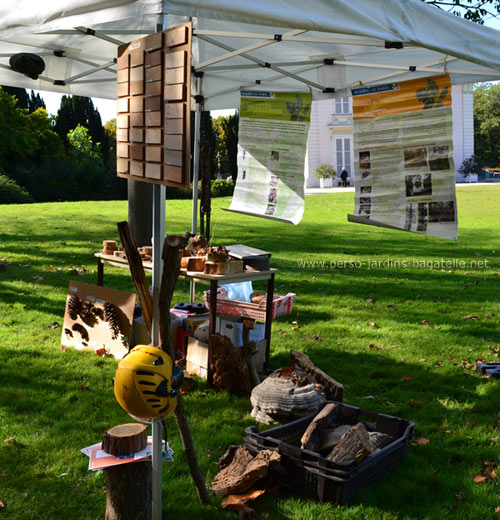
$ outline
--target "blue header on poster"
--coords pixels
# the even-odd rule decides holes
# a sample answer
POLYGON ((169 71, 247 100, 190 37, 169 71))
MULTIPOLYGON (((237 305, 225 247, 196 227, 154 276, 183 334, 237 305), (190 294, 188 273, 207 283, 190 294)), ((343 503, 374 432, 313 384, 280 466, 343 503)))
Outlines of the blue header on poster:
POLYGON ((356 96, 372 94, 391 91, 396 91, 400 89, 399 84, 397 83, 391 83, 393 84, 388 84, 377 86, 371 87, 367 87, 352 89, 352 96, 356 96))

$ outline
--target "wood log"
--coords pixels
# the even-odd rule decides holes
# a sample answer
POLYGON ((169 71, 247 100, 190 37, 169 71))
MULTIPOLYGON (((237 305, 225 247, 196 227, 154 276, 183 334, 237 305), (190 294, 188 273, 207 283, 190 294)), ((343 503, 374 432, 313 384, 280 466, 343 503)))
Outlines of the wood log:
POLYGON ((227 262, 221 262, 207 261, 204 263, 204 267, 203 271, 205 274, 216 275, 226 275, 238 273, 243 271, 243 261, 239 260, 232 260, 227 262))
POLYGON ((308 356, 295 350, 291 350, 290 355, 292 362, 298 365, 317 383, 324 387, 327 400, 339 402, 343 402, 344 390, 343 385, 339 383, 313 364, 308 356))
POLYGON ((215 476, 212 488, 215 494, 219 496, 243 493, 249 489, 258 481, 267 475, 271 467, 280 461, 280 457, 279 453, 271 450, 264 450, 259 452, 255 458, 246 448, 240 446, 234 453, 231 463, 215 476))
POLYGON ((188 257, 187 265, 186 267, 187 271, 196 272, 203 272, 206 259, 205 257, 201 256, 195 256, 191 257, 188 257))
MULTIPOLYGON (((162 349, 168 353, 173 360, 175 360, 175 354, 170 331, 170 310, 173 294, 180 271, 180 256, 179 251, 184 249, 187 239, 186 237, 167 235, 164 244, 162 255, 164 262, 159 298, 160 345, 162 349)), ((202 503, 209 503, 209 498, 205 483, 199 467, 193 440, 184 407, 182 395, 178 392, 177 399, 177 405, 174 411, 175 420, 178 428, 192 477, 197 490, 198 497, 202 503)))
POLYGON ((380 432, 369 432, 369 437, 370 441, 373 451, 377 451, 383 448, 393 442, 394 438, 387 434, 380 432))
POLYGON ((353 461, 359 463, 374 452, 370 441, 369 434, 364 424, 360 422, 351 428, 348 432, 344 434, 339 442, 326 458, 335 462, 348 463, 353 461))
POLYGON ((311 451, 318 452, 322 443, 323 439, 329 427, 335 422, 334 411, 338 406, 334 403, 328 403, 323 408, 314 418, 306 430, 301 439, 301 445, 302 449, 306 449, 311 451))
POLYGON ((132 236, 127 221, 117 223, 121 241, 127 257, 133 283, 137 293, 142 309, 146 326, 149 332, 151 332, 153 308, 152 300, 141 259, 132 236))
MULTIPOLYGON (((152 467, 149 461, 124 464, 103 469, 106 483, 106 520, 151 520, 152 514, 152 467)), ((114 455, 131 454, 130 450, 137 446, 141 446, 146 438, 141 430, 146 432, 147 426, 139 424, 127 424, 114 427, 105 432, 103 439, 103 449, 106 442, 106 452, 114 455)))
POLYGON ((129 423, 112 427, 105 432, 103 437, 102 446, 103 451, 112 455, 119 456, 129 455, 140 451, 146 448, 147 444, 147 425, 136 423, 129 423))

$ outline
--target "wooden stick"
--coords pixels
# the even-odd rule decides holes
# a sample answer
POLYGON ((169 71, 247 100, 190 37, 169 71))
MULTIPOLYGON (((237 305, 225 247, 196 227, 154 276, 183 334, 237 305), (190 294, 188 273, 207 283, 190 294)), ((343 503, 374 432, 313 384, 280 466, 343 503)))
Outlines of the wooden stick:
MULTIPOLYGON (((161 348, 169 354, 174 361, 175 355, 170 332, 170 307, 173 294, 180 270, 180 251, 186 246, 186 238, 171 235, 167 235, 164 243, 163 256, 164 264, 159 299, 160 343, 161 348)), ((190 470, 201 503, 209 503, 209 498, 205 483, 198 464, 197 457, 181 394, 179 393, 177 399, 177 405, 174 414, 190 470)))
POLYGON ((142 309, 147 329, 151 332, 152 323, 153 305, 141 258, 138 252, 127 222, 118 222, 117 226, 121 241, 126 253, 131 275, 142 309))

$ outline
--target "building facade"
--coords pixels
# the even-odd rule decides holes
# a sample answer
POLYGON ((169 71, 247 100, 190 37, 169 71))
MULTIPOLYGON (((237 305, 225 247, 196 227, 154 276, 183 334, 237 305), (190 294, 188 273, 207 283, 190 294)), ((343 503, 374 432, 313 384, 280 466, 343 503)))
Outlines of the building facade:
MULTIPOLYGON (((350 186, 354 186, 354 153, 353 132, 352 97, 341 98, 316 101, 312 104, 311 114, 311 123, 309 132, 305 168, 305 187, 310 188, 320 187, 319 181, 313 174, 319 164, 330 163, 339 173, 345 167, 349 175, 348 180, 350 186)), ((473 97, 473 84, 452 85, 453 135, 453 151, 457 183, 464 180, 457 171, 464 159, 474 154, 473 97)), ((332 183, 335 187, 340 184, 339 175, 332 183)), ((476 176, 469 176, 468 181, 478 180, 476 176)))

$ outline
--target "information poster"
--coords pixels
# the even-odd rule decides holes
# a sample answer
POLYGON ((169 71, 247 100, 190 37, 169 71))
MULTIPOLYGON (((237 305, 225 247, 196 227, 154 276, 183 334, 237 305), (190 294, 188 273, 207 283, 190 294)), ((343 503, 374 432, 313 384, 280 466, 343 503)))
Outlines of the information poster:
POLYGON ((312 98, 312 94, 300 93, 285 93, 242 91, 240 109, 238 155, 238 175, 232 202, 228 210, 297 224, 301 221, 304 210, 304 167, 312 98))
POLYGON ((451 83, 448 75, 364 88, 353 89, 354 149, 356 170, 355 179, 355 215, 349 215, 350 221, 383 226, 450 239, 457 239, 457 214, 455 190, 455 170, 453 160, 451 92, 451 83))

